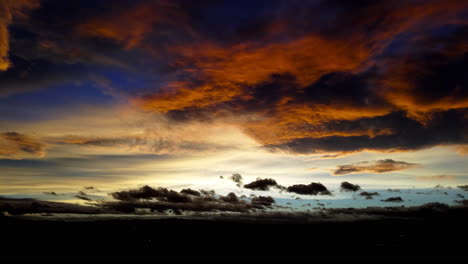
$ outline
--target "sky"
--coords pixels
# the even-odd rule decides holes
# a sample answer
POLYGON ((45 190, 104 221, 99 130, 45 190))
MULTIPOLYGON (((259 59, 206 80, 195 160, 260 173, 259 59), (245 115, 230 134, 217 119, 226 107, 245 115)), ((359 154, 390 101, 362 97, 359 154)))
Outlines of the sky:
POLYGON ((35 198, 52 201, 89 202, 84 198, 110 200, 122 197, 115 194, 127 191, 132 198, 131 191, 148 186, 172 189, 215 190, 221 198, 231 192, 241 195, 272 196, 279 205, 300 207, 296 199, 336 201, 335 206, 383 205, 395 195, 394 190, 406 190, 405 204, 419 204, 429 201, 453 202, 464 191, 456 187, 468 184, 468 2, 455 0, 363 1, 328 0, 296 1, 174 1, 0 0, 0 196, 20 198, 35 198), (342 181, 357 184, 360 191, 378 191, 382 198, 357 199, 359 192, 342 188, 342 181), (297 193, 294 185, 308 186, 312 183, 322 183, 330 193, 310 191, 306 194, 297 193), (272 179, 276 182, 264 190, 245 187, 259 179, 272 179))

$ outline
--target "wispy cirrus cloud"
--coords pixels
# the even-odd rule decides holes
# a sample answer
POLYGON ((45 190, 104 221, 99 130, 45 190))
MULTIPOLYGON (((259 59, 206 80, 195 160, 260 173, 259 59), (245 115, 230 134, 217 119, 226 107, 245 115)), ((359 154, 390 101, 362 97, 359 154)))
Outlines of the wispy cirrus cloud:
POLYGON ((416 180, 425 181, 449 181, 454 180, 458 177, 452 175, 440 174, 442 175, 424 176, 419 176, 415 177, 416 180))
POLYGON ((333 171, 333 175, 342 175, 358 173, 385 173, 389 172, 396 171, 417 167, 420 165, 413 163, 409 163, 402 161, 397 161, 390 159, 384 159, 386 160, 369 161, 365 161, 352 164, 348 165, 340 165, 333 171))
POLYGON ((38 157, 42 157, 45 155, 48 144, 35 137, 11 131, 7 132, 0 133, 0 156, 8 158, 38 157))

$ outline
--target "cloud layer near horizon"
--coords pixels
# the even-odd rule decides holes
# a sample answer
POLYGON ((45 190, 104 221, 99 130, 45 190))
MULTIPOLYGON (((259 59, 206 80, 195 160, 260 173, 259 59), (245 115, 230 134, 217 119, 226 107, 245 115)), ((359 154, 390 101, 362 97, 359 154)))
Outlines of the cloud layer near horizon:
POLYGON ((362 187, 375 186, 390 188, 415 185, 421 187, 448 182, 462 186, 466 180, 466 165, 463 161, 468 144, 468 87, 466 71, 468 67, 468 3, 455 0, 412 0, 396 3, 383 0, 346 1, 342 0, 267 1, 69 0, 5 0, 0 3, 0 150, 2 193, 33 193, 39 188, 55 185, 60 192, 83 185, 98 185, 111 181, 110 189, 138 183, 172 188, 185 184, 199 190, 216 183, 230 192, 237 187, 213 179, 238 172, 244 176, 231 178, 244 191, 268 189, 288 194, 287 189, 305 193, 326 193, 326 189, 310 182, 333 186, 340 183, 342 178, 329 176, 340 175, 358 180, 362 187), (373 175, 381 173, 388 173, 389 177, 373 175))

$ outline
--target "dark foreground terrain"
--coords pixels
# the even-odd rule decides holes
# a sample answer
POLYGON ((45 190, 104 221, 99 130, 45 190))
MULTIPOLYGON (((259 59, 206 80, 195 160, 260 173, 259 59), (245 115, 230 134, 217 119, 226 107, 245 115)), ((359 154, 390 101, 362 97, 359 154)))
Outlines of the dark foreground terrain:
POLYGON ((136 220, 96 220, 92 221, 34 220, 22 218, 2 217, 1 222, 2 245, 1 250, 2 259, 11 262, 15 260, 89 260, 112 259, 118 261, 131 261, 139 259, 166 260, 211 260, 223 263, 227 261, 262 260, 268 259, 289 261, 295 259, 320 260, 355 260, 366 261, 419 260, 444 262, 450 260, 468 260, 468 254, 466 245, 468 217, 465 213, 449 213, 423 217, 374 219, 354 221, 318 221, 314 222, 294 221, 241 221, 229 219, 207 220, 180 219, 136 220))

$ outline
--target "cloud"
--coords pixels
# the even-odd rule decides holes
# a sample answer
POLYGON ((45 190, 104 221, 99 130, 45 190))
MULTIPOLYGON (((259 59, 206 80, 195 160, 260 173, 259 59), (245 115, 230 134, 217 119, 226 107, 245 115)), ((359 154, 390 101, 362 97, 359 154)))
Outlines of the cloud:
POLYGON ((367 200, 369 200, 373 199, 373 196, 379 196, 381 195, 377 192, 362 192, 358 195, 366 197, 367 200))
POLYGON ((314 25, 301 25, 302 33, 297 33, 296 19, 283 10, 282 29, 274 34, 290 33, 281 41, 271 41, 268 37, 272 31, 258 32, 258 42, 237 40, 233 43, 218 42, 207 39, 186 45, 173 45, 172 50, 177 70, 184 73, 182 78, 169 82, 155 91, 134 101, 145 109, 166 114, 176 120, 190 119, 221 120, 235 124, 260 143, 270 148, 293 153, 351 152, 369 149, 378 151, 419 149, 433 146, 466 142, 466 115, 467 101, 466 78, 463 72, 467 60, 463 52, 466 41, 466 24, 461 16, 468 5, 457 1, 432 1, 390 5, 384 1, 358 3, 353 11, 341 2, 318 5, 303 5, 309 20, 318 12, 325 22, 314 25), (448 25, 455 27, 445 38, 436 32, 448 25), (429 84, 437 93, 431 96, 423 91, 429 84), (450 130, 442 129, 446 123, 453 123, 450 130), (339 12, 329 19, 327 11, 339 12), (435 49, 433 43, 441 48, 435 49))
POLYGON ((340 187, 342 191, 348 191, 355 192, 361 189, 361 187, 360 186, 356 184, 352 184, 348 182, 347 183, 346 181, 341 183, 340 187))
POLYGON ((57 196, 58 194, 57 193, 52 191, 53 192, 43 192, 44 194, 57 196))
POLYGON ((147 184, 139 189, 126 191, 115 192, 111 193, 112 197, 118 200, 125 201, 132 201, 141 199, 150 200, 154 198, 158 200, 163 201, 174 203, 182 203, 191 202, 191 198, 184 194, 179 193, 175 191, 164 188, 160 188, 154 189, 147 184))
POLYGON ((456 176, 449 175, 443 174, 439 175, 429 176, 419 176, 415 177, 416 180, 427 181, 448 181, 456 179, 456 176))
POLYGON ((276 201, 270 196, 256 196, 251 199, 251 200, 253 204, 259 204, 265 206, 271 206, 276 201))
POLYGON ((365 161, 349 165, 342 165, 338 166, 336 170, 332 171, 334 175, 342 175, 356 173, 384 173, 394 171, 402 170, 416 167, 418 164, 404 162, 402 161, 395 161, 391 159, 384 160, 370 161, 365 161))
MULTIPOLYGON (((240 19, 222 15, 212 16, 205 10, 218 10, 218 3, 211 1, 196 3, 188 1, 115 1, 110 9, 105 1, 95 1, 93 8, 71 9, 60 1, 45 5, 32 14, 31 22, 18 28, 10 48, 7 27, 20 11, 38 6, 31 1, 3 1, 0 7, 7 15, 0 19, 0 63, 6 64, 6 55, 11 49, 11 61, 20 66, 1 73, 0 96, 30 91, 65 82, 88 79, 88 73, 111 72, 109 68, 95 68, 96 64, 119 68, 125 77, 138 71, 137 80, 149 79, 142 89, 122 92, 133 105, 166 118, 170 124, 178 124, 177 129, 192 122, 208 125, 216 124, 237 128, 267 149, 295 154, 323 153, 325 157, 332 158, 359 151, 409 151, 441 145, 467 145, 467 120, 468 99, 466 74, 467 62, 466 48, 468 27, 465 16, 468 4, 455 0, 414 1, 392 5, 386 1, 361 1, 350 6, 343 1, 312 1, 299 5, 292 3, 287 5, 272 3, 263 7, 238 4, 256 15, 240 19)), ((235 148, 236 144, 225 144, 231 141, 201 142, 195 138, 211 138, 202 132, 200 137, 178 135, 177 140, 147 135, 120 135, 78 136, 62 139, 62 143, 101 148, 122 148, 151 153, 205 153, 215 150, 235 148)))
POLYGON ((0 18, 0 71, 6 71, 10 66, 10 62, 8 58, 8 54, 10 46, 8 41, 10 41, 9 36, 8 28, 13 21, 14 17, 24 17, 27 10, 34 9, 39 7, 39 0, 18 0, 10 1, 12 0, 0 1, 0 13, 2 14, 0 18))
POLYGON ((460 185, 458 186, 457 187, 463 190, 468 192, 468 185, 460 185))
POLYGON ((246 184, 242 187, 249 189, 255 190, 268 191, 270 187, 279 187, 279 186, 275 180, 270 178, 262 179, 258 178, 258 179, 248 184, 246 184))
POLYGON ((299 194, 308 195, 331 195, 331 193, 324 185, 320 183, 315 183, 313 182, 308 185, 301 184, 293 185, 286 188, 287 192, 291 192, 299 194))
POLYGON ((153 45, 158 45, 158 43, 150 43, 154 38, 160 34, 166 36, 166 42, 171 40, 171 33, 180 35, 179 31, 188 34, 192 34, 192 28, 189 21, 188 15, 184 9, 183 2, 175 1, 147 1, 138 3, 131 5, 120 5, 117 3, 111 11, 99 16, 91 17, 80 23, 75 30, 78 35, 103 39, 109 39, 123 46, 124 49, 129 49, 142 48, 151 53, 158 52, 153 45))
POLYGON ((134 135, 121 136, 115 137, 110 136, 98 137, 67 136, 51 139, 51 142, 74 145, 83 147, 106 148, 125 148, 129 151, 136 151, 145 153, 160 154, 189 154, 206 153, 226 150, 235 149, 235 145, 223 144, 215 142, 185 139, 180 139, 180 135, 175 134, 171 135, 160 135, 157 133, 148 132, 134 135))
POLYGON ((46 153, 48 146, 47 144, 42 142, 36 137, 30 136, 16 132, 4 132, 0 134, 0 156, 3 156, 7 158, 11 158, 36 157, 43 157, 46 153))
POLYGON ((389 197, 389 198, 381 200, 381 201, 386 202, 403 202, 403 199, 400 197, 389 197))
POLYGON ((93 186, 85 186, 84 189, 88 191, 95 192, 99 192, 101 191, 97 188, 93 186))
POLYGON ((423 124, 417 121, 407 117, 405 112, 396 112, 383 116, 372 118, 362 119, 355 121, 335 121, 335 127, 344 127, 348 129, 355 127, 377 127, 390 129, 393 133, 385 135, 368 136, 364 135, 360 136, 328 136, 316 138, 310 137, 293 140, 287 143, 276 145, 268 145, 267 147, 273 150, 281 150, 293 153, 309 154, 325 152, 344 152, 346 153, 367 150, 384 152, 393 151, 408 151, 427 148, 437 145, 447 145, 460 143, 466 141, 466 109, 459 109, 432 113, 430 122, 423 124))
POLYGON ((82 195, 75 195, 77 196, 73 196, 75 197, 82 200, 88 201, 92 201, 92 199, 86 196, 82 195))
POLYGON ((230 203, 238 203, 239 201, 239 200, 236 194, 232 192, 229 193, 229 194, 225 196, 221 196, 219 199, 225 202, 230 203))
POLYGON ((195 196, 199 196, 202 194, 199 191, 193 190, 189 188, 187 189, 183 189, 179 192, 182 194, 185 194, 195 196))
POLYGON ((236 182, 236 184, 239 188, 242 184, 242 176, 240 174, 236 173, 234 174, 233 174, 228 178, 230 179, 235 182, 236 182))
POLYGON ((238 198, 236 194, 232 192, 224 196, 216 196, 213 191, 200 190, 200 196, 188 194, 187 190, 178 192, 164 188, 153 188, 147 185, 137 189, 110 193, 111 197, 119 201, 103 202, 99 205, 108 210, 114 210, 126 213, 132 213, 140 209, 145 209, 154 210, 160 212, 166 212, 169 210, 181 211, 204 212, 222 211, 233 212, 249 212, 263 209, 275 202, 273 198, 269 197, 253 197, 250 202, 238 198))
POLYGON ((41 201, 33 199, 15 199, 0 197, 0 211, 8 212, 10 214, 14 215, 30 213, 64 213, 87 214, 94 214, 111 213, 101 208, 90 206, 85 206, 74 204, 65 203, 57 202, 41 201))

